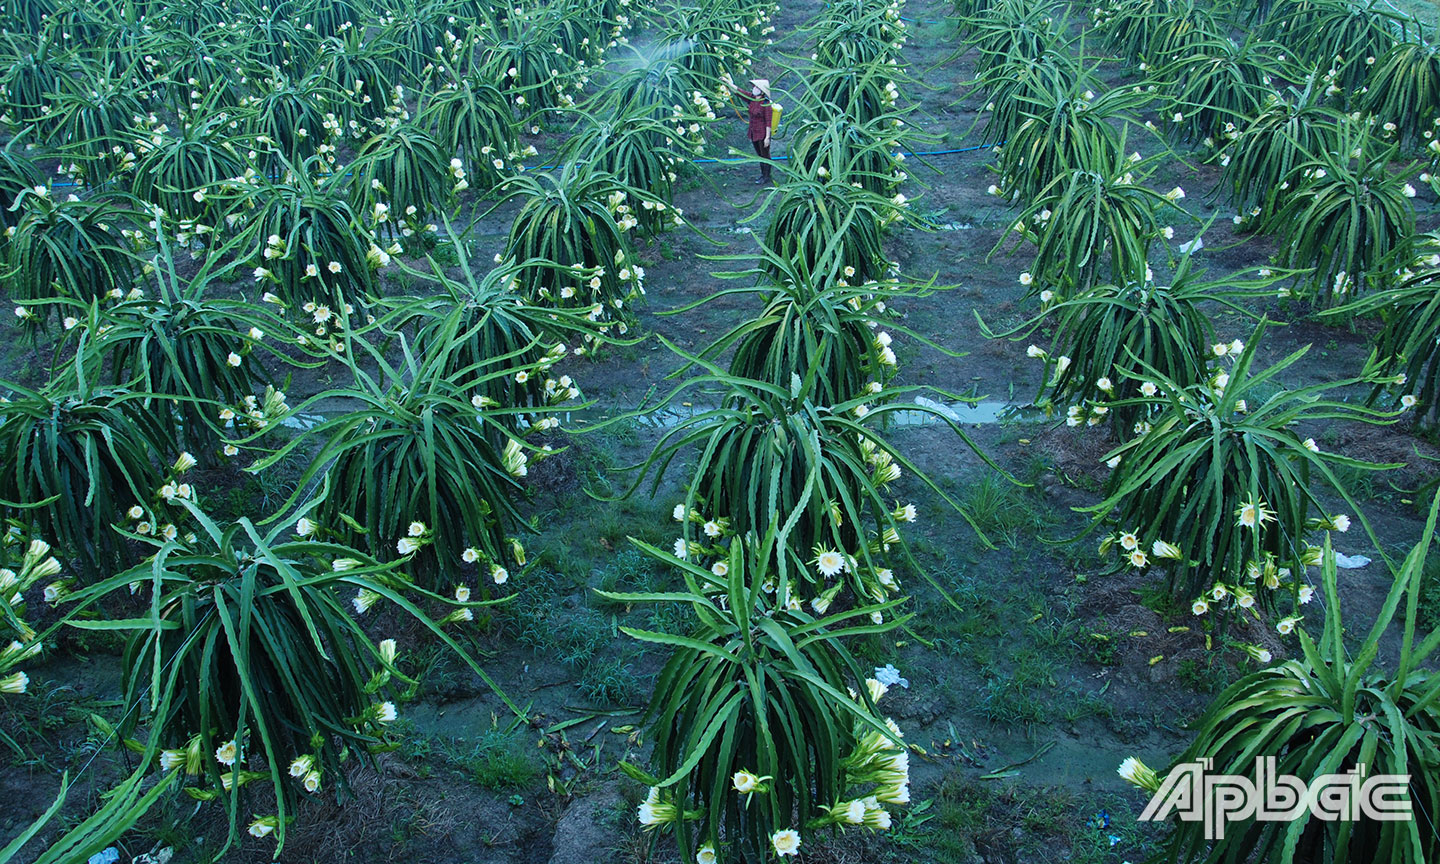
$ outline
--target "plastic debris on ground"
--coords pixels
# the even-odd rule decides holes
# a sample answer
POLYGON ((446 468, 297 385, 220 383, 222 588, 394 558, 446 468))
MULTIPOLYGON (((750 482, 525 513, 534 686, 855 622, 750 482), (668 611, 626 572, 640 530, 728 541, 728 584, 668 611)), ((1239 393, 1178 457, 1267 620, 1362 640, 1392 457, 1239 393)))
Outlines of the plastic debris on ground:
POLYGON ((899 671, 891 664, 887 664, 885 667, 875 667, 874 678, 879 682, 887 686, 898 686, 908 689, 909 683, 907 679, 900 676, 899 671))
POLYGON ((1358 569, 1363 568, 1371 563, 1371 559, 1362 555, 1350 556, 1336 552, 1335 557, 1336 566, 1341 569, 1358 569))

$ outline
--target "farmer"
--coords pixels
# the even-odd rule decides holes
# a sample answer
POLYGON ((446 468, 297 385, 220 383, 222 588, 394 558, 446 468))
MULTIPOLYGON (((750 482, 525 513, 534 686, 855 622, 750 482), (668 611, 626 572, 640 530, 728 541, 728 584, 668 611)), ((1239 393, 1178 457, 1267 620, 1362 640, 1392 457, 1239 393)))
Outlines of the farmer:
POLYGON ((748 136, 757 155, 762 159, 759 178, 756 183, 767 183, 771 181, 771 167, 770 158, 772 107, 770 100, 770 88, 768 79, 752 79, 752 91, 745 95, 734 83, 727 72, 722 80, 728 89, 745 101, 748 112, 748 136))

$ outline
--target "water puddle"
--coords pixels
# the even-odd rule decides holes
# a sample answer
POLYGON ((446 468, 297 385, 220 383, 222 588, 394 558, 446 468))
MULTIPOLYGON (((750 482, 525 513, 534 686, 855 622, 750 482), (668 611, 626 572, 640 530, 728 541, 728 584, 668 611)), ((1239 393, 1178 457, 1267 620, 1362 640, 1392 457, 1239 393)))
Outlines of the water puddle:
POLYGON ((716 406, 707 405, 703 406, 694 406, 682 403, 647 413, 636 418, 638 423, 643 427, 667 430, 675 427, 697 415, 713 410, 716 406))
POLYGON ((298 412, 282 419, 281 423, 284 427, 300 430, 307 430, 325 422, 326 418, 322 415, 304 412, 298 412))
MULTIPOLYGON (((921 396, 915 398, 916 409, 904 409, 887 414, 887 421, 897 426, 920 426, 941 424, 945 418, 958 425, 998 424, 1026 418, 1037 412, 1033 408, 1000 401, 983 400, 975 403, 963 402, 940 402, 921 396)), ((661 430, 669 430, 698 415, 716 409, 715 405, 698 405, 679 403, 636 416, 635 421, 639 426, 661 430)), ((286 427, 303 431, 324 423, 327 417, 315 413, 303 412, 284 418, 281 422, 286 427)), ((564 427, 579 418, 567 411, 555 415, 564 427)))
MULTIPOLYGON (((887 421, 899 426, 917 426, 941 424, 944 418, 961 425, 996 424, 1023 417, 1027 413, 1024 407, 1007 402, 986 400, 974 403, 964 402, 943 403, 923 397, 915 397, 916 409, 900 410, 887 415, 887 421)), ((668 430, 698 415, 715 409, 715 405, 691 405, 682 403, 647 413, 636 418, 637 423, 643 427, 668 430)))
POLYGON ((1019 413, 1019 407, 1006 402, 992 401, 943 403, 918 395, 914 401, 923 410, 903 411, 890 415, 894 422, 900 425, 928 425, 942 422, 937 413, 957 424, 995 424, 1010 419, 1019 413))

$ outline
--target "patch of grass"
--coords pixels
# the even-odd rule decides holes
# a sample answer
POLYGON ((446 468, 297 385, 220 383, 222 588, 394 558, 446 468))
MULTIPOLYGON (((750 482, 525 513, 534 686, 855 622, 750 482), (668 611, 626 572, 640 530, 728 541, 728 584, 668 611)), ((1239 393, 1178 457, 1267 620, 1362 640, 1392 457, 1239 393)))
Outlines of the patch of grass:
POLYGON ((176 796, 167 795, 160 798, 138 826, 138 833, 148 841, 153 841, 153 848, 170 847, 181 860, 213 860, 214 854, 218 852, 218 844, 205 842, 205 837, 196 837, 194 827, 189 821, 193 814, 193 804, 176 796), (186 855, 192 852, 193 858, 186 855), (205 848, 214 845, 214 849, 205 848), (206 850, 212 854, 205 855, 206 850))
POLYGON ((1014 496, 1009 484, 1005 483, 991 474, 984 474, 978 482, 970 486, 970 491, 962 503, 978 526, 988 532, 1005 524, 1004 512, 1014 496))
POLYGON ((675 537, 669 510, 671 506, 638 494, 633 498, 597 503, 586 496, 577 495, 575 501, 556 510, 546 521, 557 528, 545 535, 539 555, 545 566, 568 575, 576 584, 587 582, 594 572, 603 572, 621 556, 633 549, 627 538, 631 537, 666 548, 675 537))
MULTIPOLYGON (((459 823, 469 815, 452 809, 454 803, 379 769, 356 766, 347 771, 347 784, 339 807, 334 793, 306 797, 294 811, 295 818, 287 832, 284 860, 294 860, 314 864, 344 864, 373 857, 357 852, 363 849, 384 849, 379 858, 389 861, 429 860, 427 837, 446 837, 459 830, 459 823)), ((219 808, 197 808, 187 796, 167 795, 160 798, 121 847, 133 850, 172 847, 175 862, 216 861, 228 832, 228 820, 219 808)), ((239 852, 232 846, 223 860, 270 861, 273 856, 261 858, 249 847, 239 852)), ((482 838, 495 834, 493 826, 466 824, 482 838)), ((139 854, 134 860, 156 860, 139 854)))
POLYGON ((596 659, 586 664, 577 686, 580 693, 592 704, 608 707, 627 704, 633 701, 639 690, 639 685, 630 663, 612 657, 596 659))
POLYGON ((1032 686, 1023 685, 1007 674, 994 674, 988 678, 982 690, 978 708, 980 715, 993 724, 1015 727, 1024 727, 1028 736, 1035 725, 1047 723, 1049 718, 1044 703, 1038 698, 1032 686))
MULTIPOLYGON (((626 548, 614 555, 608 566, 601 570, 594 586, 598 591, 641 593, 662 590, 664 578, 653 559, 634 548, 626 548)), ((601 608, 616 610, 624 608, 623 604, 592 594, 592 601, 601 608)))
POLYGON ((547 618, 547 627, 540 631, 527 633, 521 640, 536 650, 551 654, 567 665, 574 667, 584 667, 609 644, 611 638, 610 629, 603 616, 589 609, 576 609, 565 615, 553 614, 547 618))
POLYGON ((540 763, 533 753, 533 742, 519 732, 489 729, 482 734, 472 750, 459 761, 473 781, 484 788, 500 791, 529 789, 539 777, 540 763))
POLYGON ((1173 621, 1189 613, 1188 609, 1183 608, 1173 595, 1162 583, 1151 583, 1141 586, 1137 591, 1141 605, 1153 611, 1165 621, 1173 621))
POLYGON ((1416 17, 1433 29, 1440 22, 1440 12, 1434 3, 1429 0, 1394 0, 1395 6, 1405 13, 1416 17))
MULTIPOLYGON (((983 833, 990 810, 995 804, 997 797, 993 786, 973 784, 958 776, 952 776, 939 786, 936 808, 936 822, 950 841, 961 838, 973 838, 983 833)), ((970 851, 974 851, 973 839, 969 845, 970 851)))
MULTIPOLYGON (((577 679, 577 688, 584 697, 593 703, 608 706, 624 704, 633 699, 639 690, 638 681, 627 658, 612 657, 607 652, 615 638, 615 620, 594 609, 582 606, 567 608, 560 600, 558 594, 542 579, 525 585, 511 604, 508 625, 518 642, 563 663, 577 679)), ((681 627, 679 616, 672 610, 662 612, 674 619, 672 626, 681 627)))
POLYGON ((447 268, 458 266, 460 262, 458 251, 451 242, 445 240, 435 242, 429 252, 430 257, 437 263, 447 268))
POLYGON ((1051 615, 1042 617, 1030 626, 1036 645, 1050 656, 1073 653, 1081 630, 1079 623, 1072 618, 1063 618, 1051 615))
POLYGON ((32 676, 25 697, 6 698, 5 711, 0 712, 0 750, 9 750, 15 763, 40 767, 57 775, 67 767, 86 761, 103 747, 105 737, 87 720, 91 714, 113 717, 112 710, 116 704, 80 694, 75 687, 43 676, 32 667, 32 676))
POLYGON ((1015 667, 1009 677, 1017 684, 1028 689, 1036 689, 1054 687, 1056 683, 1057 666, 1053 659, 1034 648, 1026 648, 1013 651, 1011 657, 1015 667))
POLYGON ((1392 496, 1393 490, 1379 472, 1364 470, 1341 464, 1332 466, 1337 482, 1337 486, 1346 490, 1359 501, 1389 500, 1392 496))
POLYGON ((1038 540, 1054 522, 1054 517, 1049 511, 1039 506, 1039 502, 1023 488, 994 473, 987 473, 971 486, 960 502, 980 529, 993 542, 1002 544, 1015 551, 1034 551, 1038 540))
POLYGON ((308 462, 310 454, 302 448, 297 448, 271 467, 257 474, 240 474, 235 478, 234 485, 211 499, 212 516, 218 519, 229 520, 244 516, 255 517, 285 501, 293 491, 308 462))
POLYGON ((1119 651, 1120 641, 1127 636, 1124 632, 1111 627, 1102 616, 1094 626, 1076 625, 1073 639, 1069 645, 1076 660, 1085 663, 1094 663, 1104 666, 1114 666, 1120 662, 1119 651))
POLYGON ((1064 705, 1060 712, 1067 723, 1074 724, 1090 718, 1110 719, 1115 712, 1104 696, 1108 687, 1108 682, 1106 687, 1093 691, 1084 691, 1070 687, 1063 695, 1064 705))
MULTIPOLYGON (((1042 477, 1055 471, 1055 464, 1052 458, 1047 454, 1034 451, 1028 451, 1021 466, 1014 473, 1015 478, 1030 487, 1037 487, 1042 477)), ((1020 431, 1031 437, 1036 433, 1028 427, 1020 427, 1020 431)))
POLYGON ((1228 663, 1212 654, 1207 653, 1204 660, 1186 659, 1181 661, 1177 670, 1176 677, 1186 687, 1205 694, 1217 693, 1230 683, 1232 671, 1228 663))
POLYGON ((932 853, 922 860, 967 861, 1081 862, 1085 864, 1114 864, 1123 860, 1142 860, 1154 851, 1159 832, 1155 825, 1136 823, 1128 798, 1112 795, 1078 794, 1062 787, 1030 786, 1014 783, 1003 785, 974 779, 957 772, 950 775, 938 786, 924 846, 932 853))
POLYGON ((1107 727, 1116 739, 1124 743, 1135 742, 1144 739, 1152 733, 1156 727, 1153 717, 1140 712, 1113 711, 1109 716, 1105 718, 1107 727))
POLYGON ((1120 660, 1118 642, 1115 634, 1097 630, 1086 633, 1087 639, 1082 650, 1085 658, 1104 666, 1114 666, 1119 664, 1120 660))
MULTIPOLYGON (((287 500, 294 491, 311 457, 306 447, 300 446, 259 474, 251 475, 256 484, 255 488, 261 508, 267 512, 287 500)), ((252 508, 256 499, 247 487, 247 497, 241 502, 242 508, 247 504, 252 508)), ((287 442, 288 436, 284 436, 273 443, 277 446, 287 442)), ((253 515, 243 508, 239 515, 253 515)))
POLYGON ((402 654, 400 660, 401 669, 406 675, 419 681, 420 687, 427 696, 443 703, 475 695, 481 690, 475 686, 474 673, 449 647, 442 644, 426 643, 402 654))
POLYGON ((693 625, 693 614, 685 604, 677 603, 657 603, 652 606, 646 620, 645 629, 653 631, 679 635, 687 635, 693 625))
POLYGON ((550 618, 557 599, 555 592, 544 585, 543 575, 546 571, 538 569, 529 575, 536 578, 527 578, 507 607, 504 619, 506 629, 518 641, 532 648, 543 646, 550 633, 550 618))
POLYGON ((1000 604, 991 588, 983 585, 969 575, 968 564, 950 561, 932 570, 932 575, 960 607, 959 612, 942 600, 926 594, 921 596, 923 604, 920 619, 934 627, 933 639, 940 650, 957 655, 964 653, 970 646, 983 640, 992 640, 1004 634, 1006 629, 999 620, 1000 604))
POLYGON ((1077 574, 1077 581, 1084 583, 1089 577, 1083 574, 1100 564, 1094 545, 1084 542, 1075 542, 1056 546, 1054 552, 1063 565, 1062 569, 1068 570, 1077 574))

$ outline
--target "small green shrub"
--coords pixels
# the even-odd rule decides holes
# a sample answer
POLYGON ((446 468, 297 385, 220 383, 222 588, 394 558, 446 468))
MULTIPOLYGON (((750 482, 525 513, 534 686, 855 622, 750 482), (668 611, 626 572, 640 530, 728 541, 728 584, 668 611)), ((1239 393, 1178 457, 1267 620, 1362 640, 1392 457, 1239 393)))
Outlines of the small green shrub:
MULTIPOLYGON (((483 670, 406 595, 443 603, 444 599, 416 591, 405 577, 344 546, 307 540, 282 541, 283 525, 263 536, 246 517, 222 527, 187 502, 199 530, 194 536, 154 541, 155 551, 147 561, 72 595, 71 627, 131 630, 124 658, 126 711, 119 732, 128 738, 143 726, 165 749, 158 754, 162 774, 178 774, 192 799, 223 802, 229 816, 229 844, 234 842, 245 813, 253 814, 247 830, 256 837, 273 836, 280 850, 300 798, 332 786, 343 790, 348 762, 363 761, 387 739, 385 727, 397 718, 391 678, 407 681, 394 665, 400 649, 392 638, 375 643, 354 617, 369 606, 357 601, 353 615, 348 592, 392 603, 460 654, 488 682, 483 670), (119 593, 129 594, 133 584, 147 600, 149 616, 120 622, 80 621, 78 613, 119 593), (258 781, 270 786, 267 803, 257 804, 247 786, 258 781), (254 814, 256 808, 275 808, 270 815, 254 814)), ((478 604, 456 606, 449 618, 478 604)))
POLYGON ((73 313, 63 321, 94 377, 107 376, 113 385, 155 395, 143 407, 174 423, 177 443, 210 464, 221 454, 225 435, 217 415, 284 381, 271 374, 272 367, 317 365, 282 349, 282 343, 294 341, 294 329, 270 311, 241 301, 213 299, 205 291, 233 275, 239 263, 219 264, 223 256, 210 257, 193 272, 176 260, 172 249, 164 239, 151 262, 158 289, 152 294, 94 307, 72 302, 62 305, 73 313))
POLYGON ((123 156, 128 147, 131 128, 135 118, 144 115, 142 90, 119 74, 115 68, 97 66, 84 68, 78 77, 65 77, 56 82, 47 102, 48 111, 45 122, 51 145, 57 149, 63 160, 76 160, 87 167, 83 170, 84 179, 93 185, 106 181, 126 163, 123 156))
MULTIPOLYGON (((696 446, 700 452, 688 481, 685 500, 673 513, 682 530, 674 549, 687 560, 721 568, 735 540, 773 530, 782 543, 773 549, 787 557, 772 563, 773 587, 797 605, 808 602, 824 611, 848 586, 857 602, 880 602, 901 589, 891 567, 892 552, 926 577, 899 533, 903 525, 917 518, 916 509, 894 500, 889 486, 908 469, 975 527, 973 519, 875 430, 884 416, 902 408, 893 398, 910 390, 868 392, 858 399, 827 406, 813 402, 821 369, 812 366, 805 379, 795 375, 787 387, 727 375, 699 357, 688 357, 709 372, 691 379, 662 403, 666 404, 687 387, 710 383, 725 388, 720 406, 693 413, 665 432, 639 470, 628 495, 655 469, 652 490, 679 452, 696 446)), ((972 440, 941 413, 918 404, 903 409, 928 412, 949 424, 964 443, 984 458, 972 440)))
POLYGON ((39 533, 76 558, 84 575, 89 579, 123 565, 126 546, 113 528, 133 508, 148 509, 160 496, 163 476, 155 459, 175 459, 174 429, 165 415, 145 408, 146 395, 121 388, 79 387, 62 377, 40 392, 9 383, 3 385, 12 395, 0 404, 0 475, 0 501, 6 502, 7 515, 35 525, 39 533))
POLYGON ((463 160, 452 151, 447 151, 427 132, 411 124, 398 123, 383 130, 360 145, 350 166, 354 179, 351 185, 353 205, 358 211, 373 215, 384 213, 393 215, 376 228, 390 232, 398 225, 413 224, 423 226, 431 217, 454 209, 457 195, 470 186, 463 160))
POLYGON ((888 806, 909 803, 908 755, 898 726, 881 718, 874 704, 884 696, 884 686, 866 678, 843 644, 847 637, 894 628, 852 622, 884 607, 865 607, 824 619, 788 609, 762 587, 771 578, 766 562, 787 556, 756 544, 732 543, 725 577, 638 543, 640 549, 680 570, 687 588, 676 592, 609 596, 617 602, 673 602, 689 604, 697 619, 687 637, 623 628, 626 635, 670 650, 644 719, 655 745, 651 761, 658 775, 622 762, 624 771, 652 788, 637 812, 641 826, 674 831, 684 861, 733 849, 733 856, 764 860, 773 852, 791 854, 823 827, 889 826, 888 806))
POLYGON ((464 764, 472 779, 481 787, 497 791, 529 790, 538 778, 540 769, 539 760, 533 756, 533 744, 527 736, 490 728, 482 734, 471 752, 464 760, 464 764))
MULTIPOLYGON (((1437 757, 1425 744, 1440 732, 1440 711, 1434 701, 1440 684, 1423 664, 1440 642, 1432 636, 1416 644, 1416 596, 1436 525, 1437 497, 1421 539, 1398 570, 1377 619, 1357 649, 1347 647, 1342 623, 1335 562, 1328 535, 1321 555, 1324 608, 1319 642, 1296 619, 1285 619, 1298 636, 1297 656, 1245 676, 1218 695, 1194 725, 1195 739, 1172 763, 1171 770, 1204 759, 1206 770, 1253 777, 1257 759, 1271 759, 1270 776, 1294 775, 1305 786, 1353 768, 1363 775, 1407 774, 1409 785, 1391 786, 1388 795, 1403 796, 1414 811, 1412 820, 1323 821, 1301 805, 1292 820, 1256 820, 1228 825, 1223 838, 1209 839, 1198 822, 1174 821, 1158 858, 1178 862, 1205 856, 1236 860, 1256 855, 1275 860, 1363 860, 1384 849, 1387 860, 1424 862, 1440 852, 1440 836, 1421 828, 1440 814, 1440 775, 1433 769, 1437 757), (1398 662, 1393 670, 1376 668, 1379 641, 1393 623, 1400 624, 1401 644, 1398 662), (1403 601, 1407 605, 1401 622, 1394 621, 1403 601)), ((1160 787, 1160 776, 1132 757, 1120 766, 1121 776, 1152 793, 1160 787)))
MULTIPOLYGON (((872 65, 863 67, 816 69, 810 81, 809 100, 817 119, 824 121, 845 118, 859 124, 865 124, 895 114, 899 92, 895 82, 898 72, 891 66, 872 65)), ((891 117, 889 123, 893 126, 898 117, 891 117)))
POLYGON ((1007 140, 1026 119, 1026 108, 1039 92, 1077 92, 1092 91, 1102 85, 1069 54, 1059 50, 1043 52, 1037 59, 1018 58, 994 65, 976 80, 978 88, 987 95, 988 101, 983 110, 985 116, 984 143, 998 145, 1007 140))
POLYGON ((835 179, 858 184, 867 191, 891 199, 899 185, 908 178, 900 152, 902 132, 892 124, 893 115, 882 115, 862 125, 842 115, 828 121, 817 120, 803 125, 793 133, 789 154, 792 171, 810 180, 835 179))
POLYGON ((638 689, 638 680, 630 665, 619 658, 600 658, 587 663, 576 686, 580 693, 593 704, 605 706, 624 705, 633 699, 638 689))
POLYGON ((1190 53, 1195 45, 1223 37, 1221 25, 1213 18, 1210 10, 1194 0, 1110 0, 1109 4, 1092 9, 1092 19, 1096 30, 1103 36, 1105 49, 1146 71, 1149 66, 1162 66, 1190 53))
POLYGON ((1407 41, 1398 43, 1376 63, 1366 79, 1364 103, 1367 112, 1379 118, 1384 129, 1392 129, 1403 145, 1423 144, 1426 134, 1435 132, 1434 119, 1440 116, 1440 47, 1418 41, 1407 41))
POLYGON ((1166 99, 1160 113, 1168 127, 1184 140, 1195 142, 1214 139, 1243 125, 1258 113, 1267 96, 1274 95, 1277 80, 1293 80, 1302 76, 1299 70, 1275 58, 1285 55, 1283 46, 1248 38, 1241 42, 1208 35, 1195 41, 1187 52, 1178 56, 1155 73, 1166 99))
MULTIPOLYGON (((891 200, 852 186, 849 178, 836 174, 825 180, 796 179, 777 188, 775 211, 765 236, 765 246, 789 261, 792 269, 821 282, 844 280, 860 283, 876 281, 884 277, 889 266, 882 243, 882 227, 900 217, 904 201, 903 195, 891 200)), ((780 270, 772 263, 772 272, 780 277, 780 270)))
POLYGON ((460 244, 455 244, 468 284, 452 282, 432 260, 433 277, 422 284, 439 290, 421 299, 412 297, 391 299, 384 304, 395 310, 376 324, 381 329, 416 325, 416 350, 423 355, 445 352, 444 374, 475 377, 477 393, 493 421, 516 434, 533 425, 550 426, 557 412, 573 409, 581 391, 569 375, 551 376, 551 369, 568 355, 565 345, 551 341, 550 332, 571 336, 582 333, 594 334, 599 331, 583 316, 561 314, 550 308, 517 302, 513 288, 519 270, 501 265, 477 281, 460 244), (527 370, 525 375, 515 374, 514 369, 527 370))
MULTIPOLYGON (((1148 101, 1150 95, 1123 89, 1106 91, 1097 96, 1090 90, 1080 90, 1081 83, 1077 81, 1068 90, 1031 88, 1016 97, 1022 119, 999 148, 997 194, 1031 203, 1073 171, 1116 176, 1124 157, 1124 122, 1136 107, 1148 101)), ((1057 86, 1066 82, 1054 81, 1057 86)))
POLYGON ((1227 201, 1242 214, 1247 228, 1261 228, 1276 224, 1271 219, 1295 187, 1299 168, 1311 159, 1311 154, 1333 152, 1340 147, 1338 129, 1341 115, 1315 104, 1309 91, 1299 94, 1292 92, 1285 96, 1269 98, 1252 119, 1222 132, 1223 142, 1218 158, 1222 168, 1222 184, 1227 201))
POLYGON ((844 0, 829 5, 812 26, 816 35, 813 63, 820 69, 858 67, 870 64, 882 64, 898 54, 905 44, 907 24, 902 20, 901 7, 897 4, 868 2, 864 0, 844 0))
POLYGON ((228 202, 221 190, 222 182, 241 178, 249 164, 242 151, 254 143, 233 135, 226 117, 217 114, 184 125, 179 129, 153 129, 133 142, 135 158, 131 191, 141 202, 161 208, 171 219, 194 221, 212 228, 219 227, 228 202))
MULTIPOLYGON (((1000 336, 1023 340, 1042 327, 1053 328, 1048 350, 1031 345, 1026 354, 1045 363, 1045 371, 1035 403, 1050 410, 1067 407, 1071 426, 1109 424, 1120 438, 1143 434, 1150 424, 1150 404, 1132 401, 1142 395, 1140 379, 1121 374, 1121 370, 1150 370, 1185 387, 1200 383, 1209 375, 1209 359, 1229 353, 1234 343, 1217 344, 1212 323, 1203 308, 1209 301, 1239 312, 1238 300, 1269 294, 1272 279, 1244 279, 1237 275, 1217 280, 1205 280, 1187 255, 1167 286, 1149 280, 1123 286, 1101 285, 1070 297, 1055 297, 1039 316, 1000 336), (1095 414, 1087 405, 1092 402, 1111 405, 1104 414, 1095 414)), ((985 335, 996 338, 981 321, 985 335)))
POLYGON ((264 86, 254 98, 244 127, 249 136, 267 149, 269 156, 265 161, 267 168, 283 170, 285 163, 299 164, 317 153, 317 149, 339 131, 326 126, 331 105, 342 101, 317 74, 296 79, 283 72, 273 72, 260 83, 264 86))
POLYGON ((1271 38, 1286 45, 1300 59, 1320 74, 1319 84, 1325 87, 1326 94, 1343 100, 1363 99, 1362 89, 1370 78, 1378 59, 1386 56, 1397 42, 1407 39, 1416 27, 1411 20, 1379 0, 1308 0, 1284 5, 1285 13, 1274 15, 1267 24, 1271 38))
MULTIPOLYGON (((48 97, 58 81, 69 80, 74 69, 74 58, 63 46, 56 44, 54 29, 37 27, 24 32, 5 32, 0 50, 0 66, 5 67, 0 74, 0 109, 15 123, 25 126, 41 123, 47 119, 47 109, 51 107, 48 97)), ((50 10, 45 10, 37 3, 33 7, 39 15, 48 15, 50 10)))
MULTIPOLYGON (((1394 466, 1371 463, 1322 449, 1311 439, 1301 439, 1296 426, 1342 419, 1384 423, 1396 416, 1342 401, 1343 388, 1372 381, 1362 378, 1276 391, 1272 382, 1307 355, 1308 345, 1266 369, 1252 368, 1264 325, 1263 321, 1239 352, 1230 371, 1216 367, 1205 382, 1186 386, 1144 366, 1121 374, 1142 381, 1140 397, 1114 402, 1113 407, 1138 404, 1153 414, 1148 431, 1106 454, 1113 468, 1104 488, 1104 501, 1085 510, 1093 515, 1092 529, 1111 524, 1116 529, 1101 541, 1101 554, 1118 553, 1117 567, 1164 567, 1173 597, 1192 603, 1192 612, 1225 622, 1233 615, 1277 612, 1280 597, 1287 597, 1295 608, 1307 601, 1302 576, 1319 552, 1308 539, 1318 529, 1348 530, 1351 516, 1333 513, 1318 499, 1310 483, 1312 471, 1337 491, 1369 534, 1369 526, 1358 505, 1335 476, 1332 466, 1377 470, 1394 466)), ((1089 411, 1102 414, 1112 405, 1096 404, 1089 411)))
POLYGON ((545 14, 543 8, 510 16, 502 27, 486 27, 480 32, 484 45, 479 47, 476 59, 476 70, 481 80, 494 84, 521 114, 574 106, 574 95, 583 88, 577 57, 568 53, 557 53, 548 28, 531 20, 532 16, 545 14))
POLYGON ((15 226, 22 214, 16 206, 23 193, 45 184, 45 180, 31 159, 16 146, 18 139, 13 139, 0 150, 0 230, 5 230, 15 226))
POLYGON ((963 22, 969 33, 969 39, 980 53, 975 68, 981 78, 996 67, 1022 60, 1037 60, 1044 55, 1061 47, 1064 43, 1058 7, 1050 2, 1029 2, 1025 0, 995 0, 963 22))
POLYGON ((653 234, 666 227, 683 225, 683 213, 673 206, 673 188, 688 160, 700 154, 704 139, 699 130, 699 122, 678 107, 673 113, 663 119, 633 114, 594 118, 581 133, 572 138, 561 157, 565 161, 573 160, 590 164, 594 169, 610 175, 634 193, 635 203, 629 206, 629 212, 646 232, 653 234))
POLYGON ((509 433, 491 414, 512 411, 514 407, 483 402, 488 379, 534 372, 533 368, 508 365, 482 373, 470 368, 447 373, 455 343, 437 345, 418 359, 405 352, 402 366, 392 368, 374 347, 355 339, 355 343, 381 371, 379 380, 352 364, 355 386, 330 394, 355 400, 355 408, 307 429, 250 470, 258 472, 304 442, 322 440, 285 508, 292 506, 323 473, 326 490, 314 517, 301 531, 363 544, 380 560, 409 559, 409 568, 421 582, 442 590, 473 564, 482 583, 505 584, 512 568, 525 565, 526 555, 516 535, 525 523, 516 506, 529 463, 545 457, 548 451, 509 433))
POLYGON ((473 74, 450 82, 432 94, 424 95, 417 122, 438 141, 442 152, 462 159, 472 186, 482 193, 493 189, 518 167, 522 158, 535 152, 533 147, 520 148, 512 112, 503 95, 494 85, 473 74))
POLYGON ((117 224, 130 214, 113 203, 98 199, 59 198, 42 185, 19 193, 14 206, 19 212, 10 240, 4 247, 5 269, 1 283, 14 300, 36 301, 62 297, 85 301, 117 298, 130 292, 137 268, 129 252, 123 247, 117 224))
POLYGON ((736 377, 786 388, 796 379, 812 379, 817 402, 827 405, 841 404, 870 395, 893 378, 898 367, 888 332, 879 328, 896 323, 885 312, 887 303, 908 292, 890 283, 849 283, 843 270, 832 278, 825 274, 807 274, 768 250, 762 251, 762 266, 768 272, 752 290, 766 305, 759 315, 732 328, 704 350, 702 357, 717 358, 734 346, 729 372, 736 377))
MULTIPOLYGON (((331 35, 322 40, 316 62, 318 78, 329 91, 345 97, 337 101, 338 116, 346 121, 345 133, 353 137, 361 134, 361 127, 379 112, 392 95, 400 72, 399 47, 385 39, 367 39, 362 27, 352 26, 341 32, 331 30, 331 35)), ((311 10, 343 10, 344 4, 317 4, 311 6, 311 10)))
POLYGON ((348 179, 342 175, 324 174, 313 161, 298 168, 287 168, 278 180, 249 182, 240 190, 237 205, 245 213, 243 227, 239 232, 252 252, 250 257, 256 286, 294 314, 304 313, 326 329, 317 335, 323 337, 352 314, 347 307, 366 302, 380 293, 379 270, 392 254, 381 249, 348 201, 348 179), (328 314, 316 317, 315 306, 324 306, 328 314))
POLYGON ((1350 304, 1331 310, 1333 314, 1346 316, 1381 313, 1383 323, 1374 336, 1374 348, 1367 369, 1387 378, 1369 395, 1372 403, 1385 391, 1394 394, 1401 409, 1418 408, 1422 417, 1432 422, 1437 418, 1436 408, 1440 403, 1440 259, 1435 258, 1440 249, 1440 237, 1428 233, 1418 238, 1421 256, 1400 272, 1401 280, 1394 288, 1375 292, 1350 304))
MULTIPOLYGON (((644 293, 643 274, 627 232, 640 223, 632 211, 638 199, 612 176, 572 161, 558 175, 548 172, 527 172, 506 181, 504 200, 518 200, 521 206, 513 221, 503 257, 523 267, 517 277, 517 290, 529 303, 582 313, 603 329, 612 329, 624 336, 636 320, 631 304, 644 293)), ((585 352, 597 348, 597 337, 586 333, 581 347, 585 352)))
POLYGON ((1294 187, 1270 221, 1281 235, 1278 263, 1295 271, 1309 274, 1296 280, 1299 291, 1320 306, 1329 306, 1371 290, 1387 287, 1395 279, 1390 260, 1409 260, 1416 230, 1414 209, 1410 202, 1416 190, 1388 170, 1398 156, 1398 145, 1377 142, 1365 125, 1347 120, 1342 126, 1338 151, 1315 152, 1288 178, 1294 187))
POLYGON ((1162 208, 1174 207, 1185 194, 1179 186, 1162 195, 1143 185, 1148 171, 1144 162, 1123 156, 1118 150, 1094 154, 1091 168, 1062 168, 1051 183, 1037 190, 1008 233, 998 241, 991 255, 1009 243, 1016 247, 1026 240, 1035 245, 1035 257, 1030 269, 1018 277, 1030 295, 1040 295, 1045 303, 1057 293, 1062 297, 1083 294, 1106 280, 1123 286, 1148 281, 1150 249, 1165 233, 1162 208))

